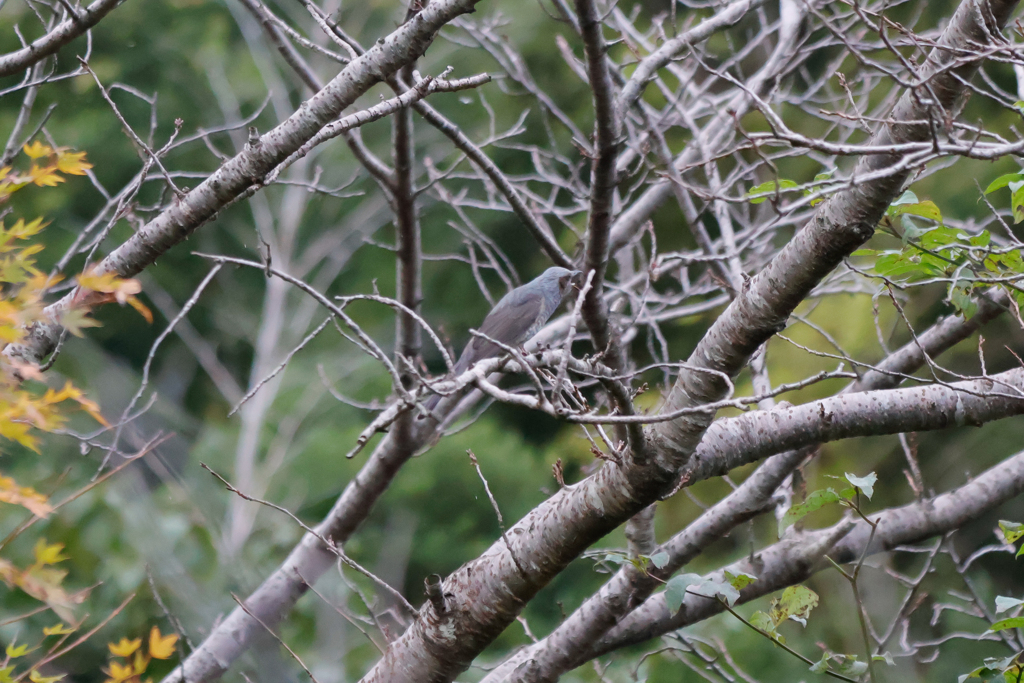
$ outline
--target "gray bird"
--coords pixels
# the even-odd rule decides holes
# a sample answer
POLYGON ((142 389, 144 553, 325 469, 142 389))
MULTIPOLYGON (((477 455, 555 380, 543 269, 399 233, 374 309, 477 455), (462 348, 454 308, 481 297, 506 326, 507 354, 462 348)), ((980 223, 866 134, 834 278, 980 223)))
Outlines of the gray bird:
MULTIPOLYGON (((501 299, 486 317, 479 329, 481 334, 512 347, 520 346, 537 334, 561 303, 580 271, 572 271, 559 267, 551 267, 532 281, 512 290, 501 299)), ((501 347, 481 337, 474 336, 464 349, 454 368, 454 376, 460 375, 478 361, 499 356, 505 352, 501 347)), ((428 410, 433 410, 442 396, 434 394, 423 405, 428 410)))

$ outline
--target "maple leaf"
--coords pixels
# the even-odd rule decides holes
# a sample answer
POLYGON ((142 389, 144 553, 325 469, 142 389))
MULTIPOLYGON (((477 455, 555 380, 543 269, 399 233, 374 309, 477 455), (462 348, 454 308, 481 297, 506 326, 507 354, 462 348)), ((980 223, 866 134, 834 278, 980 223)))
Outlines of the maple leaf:
POLYGON ((72 308, 64 311, 60 317, 60 324, 73 335, 79 337, 84 337, 83 329, 100 326, 101 323, 92 318, 88 317, 89 310, 81 308, 72 308))
POLYGON ((66 626, 62 621, 54 626, 50 627, 44 627, 43 630, 44 636, 63 635, 74 633, 77 629, 66 626))
POLYGON ((145 672, 150 660, 150 657, 143 654, 141 649, 137 651, 136 650, 132 666, 134 675, 138 676, 145 672))
POLYGON ((37 439, 30 434, 31 425, 24 423, 13 422, 6 419, 0 419, 0 436, 16 442, 38 453, 37 439))
POLYGON ((63 555, 61 551, 65 548, 63 543, 48 544, 45 538, 40 538, 36 543, 34 550, 34 555, 36 559, 36 564, 40 566, 43 565, 56 564, 69 558, 63 555))
POLYGON ((45 221, 39 217, 27 223, 20 217, 11 228, 7 230, 7 234, 18 239, 24 239, 36 235, 45 227, 50 223, 45 221))
POLYGON ((23 146, 24 153, 32 159, 36 159, 51 155, 54 151, 53 148, 43 144, 40 141, 36 140, 31 145, 27 144, 23 146))
POLYGON ((7 646, 5 653, 8 658, 18 658, 23 656, 30 652, 27 644, 25 644, 16 646, 12 643, 7 646))
POLYGON ((85 160, 86 152, 73 152, 65 151, 65 147, 57 150, 58 156, 57 165, 57 169, 64 173, 74 175, 86 175, 87 170, 94 167, 85 160))
MULTIPOLYGON (((141 638, 129 640, 123 636, 118 644, 108 643, 108 648, 113 655, 127 658, 141 646, 141 638)), ((130 667, 126 667, 129 673, 123 678, 126 678, 132 675, 130 667)), ((119 677, 111 671, 110 675, 114 678, 119 677)), ((117 663, 111 662, 112 669, 117 663)))
POLYGON ((30 671, 29 679, 34 683, 55 683, 65 677, 65 674, 49 677, 44 677, 37 671, 34 669, 30 671))
POLYGON ((126 302, 131 306, 146 319, 147 323, 152 324, 153 320, 152 314, 149 308, 144 304, 136 296, 129 296, 126 302))
POLYGON ((126 303, 130 297, 142 291, 141 283, 134 279, 122 279, 115 273, 109 272, 98 274, 91 269, 76 278, 81 287, 97 292, 112 294, 117 301, 122 304, 126 303))
POLYGON ((151 630, 149 640, 149 654, 156 659, 167 659, 174 655, 175 651, 175 645, 178 639, 178 635, 174 634, 162 635, 158 627, 154 626, 151 630))
POLYGON ((0 476, 0 502, 14 504, 23 506, 38 517, 45 518, 52 510, 45 496, 30 487, 20 487, 12 477, 0 476))
POLYGON ((33 164, 29 171, 29 175, 33 183, 41 187, 52 187, 58 184, 65 182, 65 179, 54 171, 55 167, 52 166, 40 167, 33 164))
MULTIPOLYGON (((134 675, 132 666, 127 664, 123 665, 115 661, 111 661, 109 670, 104 670, 110 678, 106 683, 121 683, 134 675)), ((125 643, 125 638, 121 640, 125 643)))

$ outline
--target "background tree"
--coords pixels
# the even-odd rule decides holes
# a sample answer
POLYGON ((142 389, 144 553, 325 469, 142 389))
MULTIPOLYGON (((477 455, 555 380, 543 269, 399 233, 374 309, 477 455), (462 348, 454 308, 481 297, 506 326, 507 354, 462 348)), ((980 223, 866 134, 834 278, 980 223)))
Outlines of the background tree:
MULTIPOLYGON (((1022 624, 1015 559, 1024 465, 1015 433, 1024 404, 1020 340, 1024 177, 1017 162, 1024 81, 1012 2, 860 4, 741 0, 698 7, 673 3, 511 3, 444 0, 410 4, 98 1, 89 6, 6 3, 0 47, 0 124, 9 132, 2 167, 34 144, 87 151, 92 191, 16 195, 17 215, 52 215, 39 263, 64 282, 48 287, 46 313, 3 351, 12 381, 74 381, 100 399, 109 427, 80 426, 48 441, 42 457, 8 447, 5 470, 43 490, 87 481, 174 432, 149 455, 46 519, 46 538, 65 543, 82 586, 102 580, 89 606, 105 614, 139 591, 110 627, 138 633, 158 614, 181 636, 184 659, 165 681, 211 681, 235 667, 254 681, 307 673, 317 680, 678 680, 797 680, 813 668, 839 678, 947 680, 951 673, 1017 677, 1022 624), (577 293, 528 346, 454 377, 451 364, 497 299, 553 264, 584 271, 577 293), (139 306, 160 313, 151 326, 126 307, 99 305, 135 294, 113 277, 140 280, 139 306), (68 314, 87 303, 101 324, 83 340, 67 337, 68 314), (428 414, 425 396, 443 396, 428 414)), ((96 647, 57 662, 69 673, 97 672, 107 656, 96 647)))

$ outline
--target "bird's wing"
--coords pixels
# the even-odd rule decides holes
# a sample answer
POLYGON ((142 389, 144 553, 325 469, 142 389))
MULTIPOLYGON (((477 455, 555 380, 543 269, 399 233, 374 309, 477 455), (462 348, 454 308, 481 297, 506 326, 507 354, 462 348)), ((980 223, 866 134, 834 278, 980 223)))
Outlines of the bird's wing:
MULTIPOLYGON (((542 306, 542 298, 540 293, 514 291, 499 302, 486 318, 478 330, 481 334, 514 347, 526 341, 525 337, 536 322, 542 306)), ((480 360, 500 355, 503 351, 500 347, 480 337, 474 337, 467 345, 456 367, 457 373, 468 369, 470 365, 480 360)))

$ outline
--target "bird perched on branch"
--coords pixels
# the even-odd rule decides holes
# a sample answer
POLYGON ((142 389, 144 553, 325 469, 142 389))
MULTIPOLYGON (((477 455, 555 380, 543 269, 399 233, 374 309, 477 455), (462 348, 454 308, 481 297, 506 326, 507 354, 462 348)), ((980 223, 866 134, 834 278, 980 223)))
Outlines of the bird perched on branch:
MULTIPOLYGON (((478 361, 499 356, 505 349, 485 338, 491 339, 511 347, 518 347, 536 335, 558 307, 568 292, 574 280, 582 272, 558 267, 551 267, 532 281, 512 290, 498 302, 484 320, 478 331, 482 336, 476 336, 467 344, 454 368, 454 376, 460 375, 478 361)), ((433 409, 442 396, 434 394, 423 405, 428 411, 433 409)))

